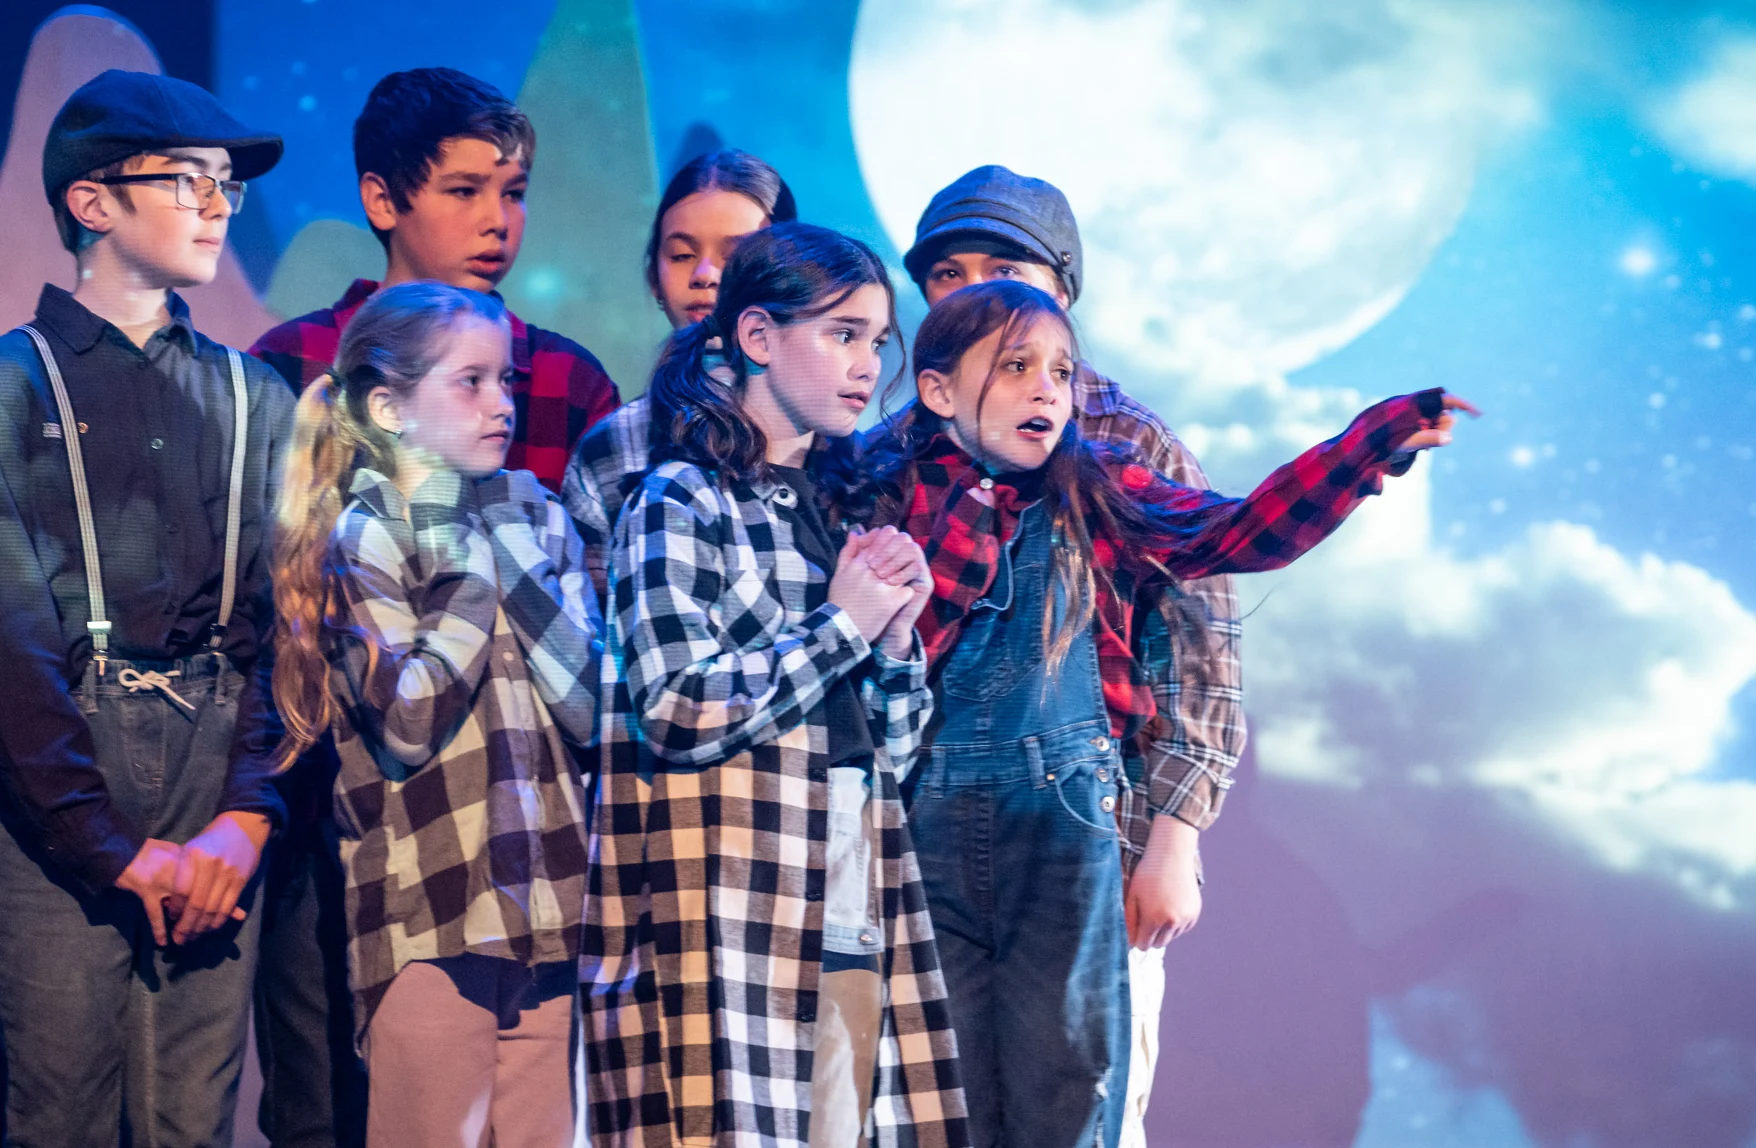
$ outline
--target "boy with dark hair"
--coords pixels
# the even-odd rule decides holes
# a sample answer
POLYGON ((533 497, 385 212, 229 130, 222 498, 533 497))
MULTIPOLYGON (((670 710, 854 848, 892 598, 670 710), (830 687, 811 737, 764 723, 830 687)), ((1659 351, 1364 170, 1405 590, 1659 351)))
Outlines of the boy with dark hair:
MULTIPOLYGON (((1119 1128, 1122 1148, 1145 1148, 1143 1116, 1151 1088, 1164 986, 1163 946, 1193 926, 1201 910, 1197 836, 1216 819, 1244 744, 1236 598, 1229 575, 1185 583, 1169 598, 1144 603, 1134 671, 1146 675, 1155 699, 1157 715, 1124 754, 1129 784, 1118 807, 1126 882, 1125 910, 1131 944, 1129 979, 1133 1012, 1129 1049, 1115 1049, 1113 1070, 1128 1069, 1128 1089, 1113 1092, 1111 1129, 1119 1128)), ((936 194, 922 215, 904 266, 932 305, 964 286, 999 278, 1021 278, 1071 307, 1083 284, 1082 245, 1070 204, 1056 187, 991 164, 971 171, 936 194)), ((1194 457, 1157 415, 1081 361, 1073 385, 1080 436, 1135 447, 1149 465, 1186 486, 1205 489, 1209 484, 1194 457)))
MULTIPOLYGON (((387 75, 375 86, 355 124, 354 147, 362 203, 370 226, 386 249, 387 267, 383 281, 357 280, 334 306, 300 316, 265 333, 252 348, 300 390, 329 369, 346 322, 364 300, 381 287, 424 278, 491 294, 513 265, 523 239, 526 195, 536 138, 527 117, 491 85, 450 68, 424 68, 387 75)), ((558 490, 573 445, 585 429, 620 405, 616 389, 596 357, 576 342, 512 318, 516 422, 506 468, 531 470, 545 486, 558 490)))
POLYGON ((46 284, 31 324, 0 338, 0 658, 9 703, 0 713, 0 1037, 10 1062, 5 1121, 10 1143, 204 1145, 230 1142, 257 950, 256 866, 281 809, 271 778, 279 729, 270 701, 272 605, 267 548, 275 478, 291 423, 293 398, 271 370, 200 335, 176 289, 210 282, 247 181, 270 170, 282 154, 280 137, 243 128, 202 88, 161 76, 109 70, 74 92, 50 126, 43 157, 44 187, 79 273, 73 294, 46 284))
MULTIPOLYGON (((336 304, 283 323, 262 336, 252 348, 299 391, 330 370, 348 319, 379 288, 425 278, 492 294, 517 257, 525 229, 525 198, 536 141, 529 118, 493 86, 451 68, 423 68, 387 75, 374 86, 354 126, 354 147, 362 206, 388 260, 383 281, 357 280, 336 304)), ((271 856, 256 1018, 265 1084, 259 1122, 277 1148, 359 1143, 364 1137, 365 1075, 352 1045, 351 1001, 347 986, 342 880, 329 794, 337 771, 327 739, 292 768, 282 783, 291 814, 284 847, 271 856)), ((619 406, 617 390, 594 355, 570 339, 526 324, 510 312, 515 424, 505 467, 532 471, 545 486, 558 491, 571 451, 585 430, 619 406)))

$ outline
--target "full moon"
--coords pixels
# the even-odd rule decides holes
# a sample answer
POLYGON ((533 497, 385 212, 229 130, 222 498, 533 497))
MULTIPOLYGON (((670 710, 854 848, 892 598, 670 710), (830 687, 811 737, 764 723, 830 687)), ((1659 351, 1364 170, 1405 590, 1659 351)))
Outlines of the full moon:
POLYGON ((887 232, 906 250, 917 218, 933 192, 973 166, 998 162, 1064 189, 1082 226, 1088 288, 1076 309, 1087 343, 1149 403, 1173 398, 1186 415, 1236 389, 1309 364, 1355 337, 1395 307, 1455 225, 1468 198, 1478 157, 1489 138, 1532 115, 1533 98, 1505 74, 1521 37, 1478 10, 1467 18, 1444 5, 1309 5, 1293 0, 1143 0, 1096 4, 1056 0, 890 0, 861 6, 850 73, 853 127, 865 181, 887 232), (1200 400, 1178 383, 1199 382, 1200 400))

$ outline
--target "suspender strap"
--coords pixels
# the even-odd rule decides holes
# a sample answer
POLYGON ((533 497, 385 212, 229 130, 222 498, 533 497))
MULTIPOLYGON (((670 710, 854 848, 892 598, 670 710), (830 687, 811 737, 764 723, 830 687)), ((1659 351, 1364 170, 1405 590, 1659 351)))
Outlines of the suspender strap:
MULTIPOLYGON (((87 624, 100 674, 107 659, 111 624, 107 618, 95 528, 78 426, 59 366, 44 336, 31 325, 19 328, 32 340, 44 364, 56 403, 77 509, 87 585, 90 619, 87 624)), ((243 487, 248 427, 248 396, 241 354, 228 346, 227 351, 234 402, 234 434, 227 508, 224 563, 220 604, 211 639, 212 649, 220 647, 235 604, 243 487)))
POLYGON ((222 643, 235 601, 243 484, 248 425, 248 397, 242 360, 238 350, 227 347, 234 401, 234 436, 226 524, 224 565, 220 606, 211 641, 211 647, 217 650, 222 643))
POLYGON ((58 411, 63 441, 68 461, 80 529, 89 602, 89 619, 87 625, 100 671, 107 655, 111 625, 107 618, 95 528, 82 453, 78 424, 58 365, 44 336, 29 324, 20 328, 33 342, 44 363, 58 411))

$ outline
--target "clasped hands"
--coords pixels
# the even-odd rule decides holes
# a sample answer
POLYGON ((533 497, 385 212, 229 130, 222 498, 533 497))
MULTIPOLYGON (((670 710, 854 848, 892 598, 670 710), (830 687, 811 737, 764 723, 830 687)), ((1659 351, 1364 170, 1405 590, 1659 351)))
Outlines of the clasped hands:
POLYGON ((233 921, 243 921, 247 915, 237 902, 256 868, 272 825, 262 814, 232 811, 219 814, 202 832, 183 845, 149 837, 115 884, 141 899, 157 945, 181 944, 233 921))
POLYGON ((844 609, 865 639, 891 657, 905 661, 913 649, 913 627, 932 594, 932 574, 920 546, 906 533, 889 526, 870 532, 856 526, 842 549, 828 591, 828 601, 844 609))

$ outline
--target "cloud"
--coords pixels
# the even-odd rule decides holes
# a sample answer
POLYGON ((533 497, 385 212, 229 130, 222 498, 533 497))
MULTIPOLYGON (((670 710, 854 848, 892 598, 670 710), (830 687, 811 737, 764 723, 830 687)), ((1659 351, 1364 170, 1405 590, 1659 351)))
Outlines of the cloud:
POLYGON ((1281 576, 1251 626, 1247 669, 1258 751, 1269 772, 1337 788, 1410 787, 1486 793, 1529 822, 1571 842, 1606 868, 1662 876, 1691 897, 1718 908, 1756 907, 1756 785, 1714 777, 1718 749, 1732 732, 1731 701, 1756 675, 1756 617, 1739 604, 1726 585, 1687 563, 1621 555, 1583 526, 1557 522, 1532 524, 1515 544, 1486 556, 1462 557, 1432 543, 1423 471, 1365 510, 1322 550, 1281 576))
POLYGON ((1722 176, 1756 182, 1756 37, 1726 37, 1693 77, 1654 100, 1648 110, 1648 120, 1673 153, 1704 170, 1722 176))

